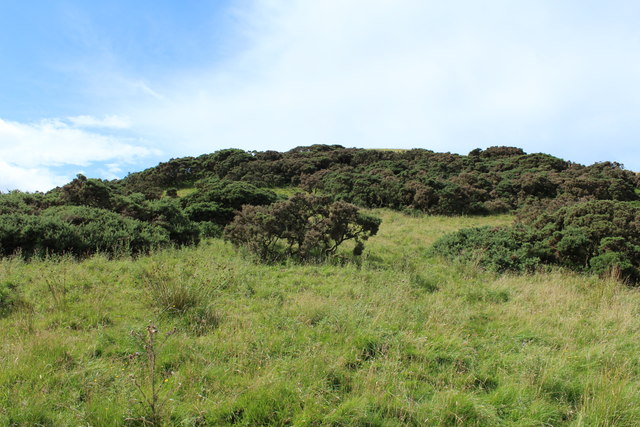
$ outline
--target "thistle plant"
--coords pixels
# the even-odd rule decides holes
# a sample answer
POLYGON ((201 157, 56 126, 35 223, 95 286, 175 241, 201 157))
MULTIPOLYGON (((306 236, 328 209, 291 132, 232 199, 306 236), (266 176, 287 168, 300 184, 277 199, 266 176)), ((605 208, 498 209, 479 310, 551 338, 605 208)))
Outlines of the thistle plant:
POLYGON ((140 341, 144 351, 134 353, 129 356, 129 360, 133 361, 138 359, 142 359, 142 368, 141 375, 130 374, 131 380, 143 399, 139 401, 148 411, 148 417, 143 416, 139 420, 146 424, 153 425, 157 425, 161 422, 162 416, 162 409, 167 400, 161 398, 160 392, 164 385, 168 382, 168 378, 163 379, 157 370, 157 361, 158 355, 161 349, 170 337, 176 332, 176 328, 164 334, 159 340, 158 337, 159 331, 153 324, 149 324, 144 331, 132 331, 132 335, 140 341))

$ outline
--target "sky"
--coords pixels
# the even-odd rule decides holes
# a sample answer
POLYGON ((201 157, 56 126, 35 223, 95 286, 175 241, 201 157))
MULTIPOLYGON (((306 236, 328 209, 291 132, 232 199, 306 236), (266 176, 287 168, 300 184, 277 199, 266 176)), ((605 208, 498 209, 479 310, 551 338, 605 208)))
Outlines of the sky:
POLYGON ((70 181, 77 174, 112 180, 176 157, 195 156, 225 148, 284 151, 301 145, 328 144, 367 148, 420 148, 465 154, 475 148, 503 145, 522 147, 527 153, 544 152, 585 165, 604 160, 621 162, 627 169, 640 170, 640 1, 551 0, 321 0, 109 0, 0 0, 0 190, 45 191, 70 181))

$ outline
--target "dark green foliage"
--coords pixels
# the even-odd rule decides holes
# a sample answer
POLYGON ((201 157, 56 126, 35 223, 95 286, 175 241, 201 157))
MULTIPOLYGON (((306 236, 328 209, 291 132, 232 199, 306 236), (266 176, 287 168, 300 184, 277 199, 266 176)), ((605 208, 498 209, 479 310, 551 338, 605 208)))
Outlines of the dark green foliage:
POLYGON ((241 209, 243 205, 268 205, 277 200, 276 194, 269 190, 258 188, 251 184, 246 182, 226 180, 220 180, 216 178, 211 178, 197 183, 198 190, 182 199, 182 203, 186 213, 192 221, 201 222, 209 222, 223 226, 232 221, 236 211, 241 209))
POLYGON ((478 155, 483 158, 509 157, 515 156, 519 156, 525 154, 523 150, 519 148, 514 147, 494 146, 488 148, 485 150, 474 150, 469 154, 478 155))
POLYGON ((216 202, 227 207, 234 209, 240 209, 244 204, 259 205, 266 205, 274 202, 277 198, 276 194, 272 191, 256 187, 249 183, 240 181, 222 180, 214 178, 200 181, 195 186, 199 189, 183 199, 183 204, 188 205, 195 202, 216 202))
POLYGON ((106 209, 112 209, 114 203, 113 199, 114 193, 113 189, 108 182, 98 179, 87 179, 83 174, 78 174, 76 179, 61 188, 60 193, 60 197, 62 204, 82 206, 87 206, 106 209))
POLYGON ((127 193, 139 192, 144 194, 149 198, 159 198, 162 193, 162 189, 188 186, 197 180, 199 175, 196 171, 199 169, 197 160, 191 156, 178 159, 172 159, 168 162, 162 163, 153 168, 148 169, 144 171, 128 175, 123 181, 119 183, 127 193))
POLYGON ((126 192, 159 193, 171 187, 189 186, 201 180, 212 182, 219 180, 243 181, 259 187, 297 185, 310 192, 319 192, 340 200, 367 207, 387 207, 395 209, 412 209, 434 214, 454 215, 508 212, 536 200, 551 200, 557 197, 578 200, 585 198, 603 200, 639 200, 635 190, 640 183, 635 173, 625 170, 619 163, 605 162, 586 167, 545 154, 526 154, 522 149, 513 147, 494 147, 473 150, 468 156, 417 149, 402 151, 387 151, 346 148, 335 145, 315 145, 307 147, 298 147, 285 153, 271 152, 246 152, 234 149, 224 150, 194 158, 175 159, 126 178, 119 184, 126 192))
POLYGON ((138 173, 130 174, 119 184, 128 192, 140 192, 150 197, 158 198, 166 188, 181 188, 193 185, 196 181, 210 177, 217 177, 222 178, 233 173, 237 169, 242 169, 244 163, 254 161, 254 155, 239 149, 226 149, 210 154, 202 155, 196 158, 190 157, 175 159, 162 163, 157 166, 138 173))
POLYGON ((633 283, 640 282, 640 208, 629 203, 613 201, 589 201, 566 206, 545 212, 512 227, 464 229, 441 238, 431 247, 434 253, 450 258, 458 258, 477 261, 480 266, 495 271, 527 271, 543 263, 560 265, 579 270, 608 275, 633 283))
POLYGON ((233 216, 233 210, 226 208, 215 202, 194 202, 188 204, 185 210, 186 215, 193 221, 200 222, 218 222, 222 223, 227 222, 228 218, 233 216))
POLYGON ((115 213, 96 208, 69 206, 47 208, 41 215, 9 214, 0 216, 0 253, 3 257, 19 253, 26 257, 49 254, 70 254, 82 256, 98 252, 110 254, 146 252, 153 247, 166 245, 170 242, 168 234, 163 229, 135 220, 125 218, 115 213))
POLYGON ((183 210, 179 201, 175 199, 161 199, 163 200, 153 201, 149 203, 152 216, 151 224, 164 228, 169 234, 171 241, 179 245, 197 244, 199 241, 199 228, 187 216, 183 210))
POLYGON ((498 272, 509 271, 529 271, 533 269, 543 260, 548 257, 544 250, 536 240, 530 228, 520 226, 518 227, 486 227, 463 229, 457 232, 448 234, 434 243, 431 250, 434 253, 449 258, 459 259, 466 261, 477 262, 480 266, 489 270, 498 272))
MULTIPOLYGON (((222 228, 232 220, 235 212, 245 204, 270 204, 278 198, 272 191, 260 189, 246 182, 237 182, 212 178, 199 182, 197 191, 185 198, 179 200, 175 188, 170 188, 168 197, 158 199, 148 196, 150 188, 142 188, 143 192, 128 192, 120 183, 86 178, 81 174, 71 182, 46 194, 13 192, 0 195, 0 254, 6 256, 19 252, 27 258, 36 254, 66 253, 82 256, 95 252, 116 253, 136 253, 167 244, 184 245, 197 244, 202 237, 219 237, 222 233, 222 228)), ((238 158, 239 152, 231 150, 224 159, 238 158)))
MULTIPOLYGON (((46 194, 13 192, 0 195, 0 229, 4 231, 2 254, 18 251, 28 254, 50 250, 60 252, 76 239, 77 226, 44 214, 49 208, 73 206, 106 210, 122 217, 122 221, 133 220, 167 233, 170 243, 181 245, 197 244, 202 237, 220 236, 222 230, 245 205, 264 206, 274 203, 278 198, 274 192, 262 187, 301 186, 304 190, 363 207, 385 207, 409 212, 445 215, 473 215, 519 211, 522 222, 535 219, 546 210, 589 200, 612 200, 640 202, 639 176, 614 162, 603 162, 586 167, 544 154, 528 154, 516 147, 493 147, 473 150, 468 156, 417 149, 400 151, 345 148, 338 145, 311 145, 281 153, 273 151, 257 152, 229 149, 199 156, 174 159, 120 180, 109 181, 78 176, 71 182, 46 194)), ((629 275, 634 250, 628 248, 595 250, 601 242, 594 242, 590 233, 567 226, 548 239, 559 262, 566 265, 578 265, 604 271, 615 261, 625 276, 629 275)), ((286 236, 286 246, 294 243, 298 257, 305 258, 308 251, 299 241, 286 236)), ((124 250, 118 239, 106 239, 117 246, 107 251, 116 252, 124 250)), ((497 265, 516 264, 520 261, 501 260, 497 265)), ((108 250, 93 241, 90 246, 108 250)))
POLYGON ((17 191, 12 191, 5 194, 0 193, 0 215, 9 214, 35 214, 48 207, 56 205, 60 203, 57 194, 28 193, 17 191))
POLYGON ((265 261, 273 261, 289 257, 300 260, 322 259, 335 253, 338 247, 346 240, 355 240, 354 255, 360 255, 364 247, 364 241, 377 233, 380 223, 379 219, 362 213, 353 205, 340 201, 331 203, 329 197, 318 197, 299 193, 286 201, 281 201, 268 206, 244 206, 242 210, 225 230, 225 238, 238 246, 244 246, 265 261))
POLYGON ((254 160, 253 155, 240 149, 223 149, 205 157, 203 163, 205 169, 214 173, 214 175, 220 178, 227 176, 233 169, 238 167, 243 164, 254 160))
POLYGON ((555 258, 559 263, 573 267, 581 267, 597 273, 611 272, 621 278, 636 282, 640 279, 640 209, 628 203, 609 201, 591 201, 564 207, 554 212, 541 215, 530 224, 540 231, 541 237, 547 245, 555 250, 555 258))
POLYGON ((99 252, 112 254, 145 252, 152 248, 168 245, 171 239, 167 232, 160 228, 143 222, 123 217, 119 215, 102 209, 82 207, 61 206, 45 210, 39 218, 43 237, 41 250, 57 253, 71 253, 77 255, 84 255, 99 252))

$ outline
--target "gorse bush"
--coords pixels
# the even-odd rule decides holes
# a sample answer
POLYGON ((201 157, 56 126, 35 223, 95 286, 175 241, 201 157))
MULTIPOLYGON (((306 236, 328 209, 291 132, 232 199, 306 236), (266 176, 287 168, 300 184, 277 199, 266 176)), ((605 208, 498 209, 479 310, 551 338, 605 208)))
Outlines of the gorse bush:
POLYGON ((245 152, 241 150, 222 150, 215 153, 172 160, 139 173, 130 175, 117 184, 127 192, 161 193, 163 189, 175 186, 191 186, 202 180, 242 181, 260 187, 299 186, 310 192, 318 192, 365 207, 386 207, 396 209, 413 209, 428 213, 448 215, 481 214, 512 211, 534 200, 548 200, 561 196, 577 200, 584 198, 603 200, 639 200, 635 190, 640 184, 638 176, 615 162, 604 162, 585 167, 543 153, 527 154, 521 149, 512 147, 493 147, 473 150, 467 156, 420 149, 390 151, 347 148, 335 145, 315 145, 307 147, 298 147, 287 152, 245 152))
POLYGON ((482 267, 495 271, 523 271, 530 270, 541 264, 553 264, 604 275, 611 275, 631 283, 638 283, 640 279, 640 208, 629 203, 612 201, 588 201, 548 211, 510 227, 464 229, 443 237, 433 245, 432 252, 445 257, 476 261, 482 267))
POLYGON ((167 231, 159 227, 121 216, 103 209, 74 206, 62 206, 45 209, 40 215, 12 214, 0 215, 0 255, 7 256, 19 253, 26 257, 48 254, 68 254, 83 256, 98 252, 109 254, 146 252, 151 248, 168 245, 170 241, 167 231))
POLYGON ((543 246, 536 240, 532 228, 519 226, 517 227, 484 227, 463 229, 446 235, 434 243, 431 249, 433 253, 452 259, 458 259, 463 261, 476 263, 481 267, 495 272, 514 271, 524 272, 534 270, 542 261, 548 259, 543 246))
POLYGON ((60 196, 63 204, 80 205, 106 209, 111 209, 116 202, 113 188, 108 181, 97 179, 89 179, 79 173, 76 178, 64 186, 60 190, 60 196))
POLYGON ((622 278, 635 282, 640 281, 640 209, 628 203, 609 201, 591 201, 561 208, 557 211, 543 214, 529 224, 537 230, 545 244, 553 249, 554 260, 559 264, 571 267, 583 268, 596 273, 605 273, 610 272, 622 278))
POLYGON ((0 193, 0 215, 11 214, 34 214, 48 207, 59 204, 59 200, 58 196, 54 194, 32 193, 26 193, 18 191, 13 191, 4 194, 0 193))
POLYGON ((200 182, 196 191, 187 197, 180 199, 173 197, 158 199, 142 193, 127 193, 117 182, 92 179, 80 175, 68 184, 47 194, 13 192, 0 195, 0 257, 20 253, 27 258, 36 255, 68 253, 79 257, 98 252, 110 254, 122 253, 135 254, 147 251, 152 248, 173 245, 180 246, 198 244, 202 237, 220 237, 224 226, 232 220, 235 213, 244 204, 262 205, 271 203, 277 199, 276 193, 245 183, 213 178, 200 182))
POLYGON ((181 201, 186 213, 191 220, 197 222, 207 222, 223 226, 232 221, 236 212, 241 209, 243 205, 254 205, 258 206, 271 204, 277 200, 276 194, 272 191, 256 187, 250 183, 212 178, 199 181, 196 185, 197 190, 185 197, 181 201))
POLYGON ((378 218, 361 213, 356 206, 340 201, 331 203, 330 198, 299 193, 287 200, 262 207, 245 205, 234 221, 225 228, 225 238, 237 246, 243 246, 266 262, 287 258, 292 258, 304 261, 314 259, 322 259, 334 254, 339 246, 347 240, 355 241, 354 255, 360 255, 364 247, 364 241, 377 233, 380 223, 378 218))
POLYGON ((150 224, 161 227, 169 234, 170 241, 180 246, 195 244, 199 243, 200 238, 198 226, 190 220, 181 207, 180 202, 175 199, 167 198, 162 200, 152 201, 149 204, 152 217, 150 224))

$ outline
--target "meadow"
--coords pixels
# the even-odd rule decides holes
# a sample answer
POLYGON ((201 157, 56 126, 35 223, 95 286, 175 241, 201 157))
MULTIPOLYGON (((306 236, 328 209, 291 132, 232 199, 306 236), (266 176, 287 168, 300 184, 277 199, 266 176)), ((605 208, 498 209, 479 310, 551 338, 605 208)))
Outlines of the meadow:
POLYGON ((360 261, 346 256, 321 264, 260 264, 221 239, 207 239, 196 247, 161 250, 146 256, 109 259, 100 254, 81 261, 62 256, 27 262, 17 257, 0 260, 0 425, 221 425, 372 426, 419 425, 520 426, 569 425, 581 426, 640 425, 640 316, 639 290, 610 279, 553 268, 526 275, 501 275, 485 272, 471 264, 447 262, 428 254, 428 246, 444 234, 464 227, 511 224, 509 215, 478 217, 409 216, 389 209, 371 210, 383 220, 378 234, 369 240, 360 261), (153 348, 144 346, 149 324, 157 327, 153 348), (152 375, 148 366, 157 357, 152 375))

